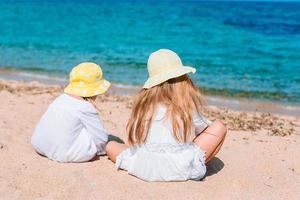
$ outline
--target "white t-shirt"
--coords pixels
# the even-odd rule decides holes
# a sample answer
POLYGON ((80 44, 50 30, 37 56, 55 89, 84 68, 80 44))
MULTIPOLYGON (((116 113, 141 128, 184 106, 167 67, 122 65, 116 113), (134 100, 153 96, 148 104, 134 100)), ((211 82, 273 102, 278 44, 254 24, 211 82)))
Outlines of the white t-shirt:
POLYGON ((108 133, 104 128, 97 112, 94 106, 90 102, 77 99, 66 94, 62 94, 61 96, 57 97, 55 101, 51 104, 38 123, 32 137, 31 142, 36 151, 50 159, 62 162, 82 162, 91 160, 96 154, 98 155, 105 154, 105 148, 108 133))
MULTIPOLYGON (((153 119, 152 123, 148 132, 146 143, 173 143, 177 144, 178 142, 175 138, 173 134, 173 125, 171 119, 166 117, 167 108, 163 105, 159 105, 158 110, 156 114, 153 119)), ((192 122, 194 127, 194 131, 192 135, 196 136, 203 132, 211 123, 212 122, 196 112, 193 113, 192 122)))

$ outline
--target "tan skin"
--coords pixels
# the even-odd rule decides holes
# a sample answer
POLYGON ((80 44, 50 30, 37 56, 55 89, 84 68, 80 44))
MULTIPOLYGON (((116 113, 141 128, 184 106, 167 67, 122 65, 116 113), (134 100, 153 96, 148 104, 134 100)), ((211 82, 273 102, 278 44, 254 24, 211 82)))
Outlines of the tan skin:
MULTIPOLYGON (((210 161, 219 151, 224 141, 227 132, 227 128, 226 127, 221 121, 217 120, 216 120, 198 136, 194 138, 193 142, 197 144, 200 148, 206 152, 206 163, 210 161)), ((106 151, 108 156, 111 161, 115 162, 118 155, 123 151, 129 147, 128 145, 122 144, 112 141, 108 143, 106 147, 106 151)))

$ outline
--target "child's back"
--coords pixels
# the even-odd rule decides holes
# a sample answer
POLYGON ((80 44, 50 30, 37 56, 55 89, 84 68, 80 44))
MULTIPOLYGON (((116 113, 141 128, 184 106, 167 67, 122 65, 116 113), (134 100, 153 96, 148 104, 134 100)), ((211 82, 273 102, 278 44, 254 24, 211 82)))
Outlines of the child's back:
POLYGON ((82 162, 91 160, 96 155, 104 154, 107 140, 107 133, 102 124, 96 109, 92 103, 96 98, 96 96, 105 92, 111 84, 102 78, 102 71, 100 67, 93 63, 83 63, 73 68, 70 74, 70 83, 65 89, 65 93, 58 97, 49 107, 37 125, 32 138, 32 144, 36 151, 50 159, 62 162, 82 162))
POLYGON ((77 99, 66 94, 60 96, 51 104, 46 112, 41 119, 36 128, 32 138, 32 144, 39 153, 48 157, 48 158, 62 162, 79 162, 89 160, 93 158, 97 152, 101 154, 104 150, 104 145, 107 139, 107 134, 104 128, 99 122, 99 118, 97 112, 91 103, 77 99), (96 144, 103 144, 103 146, 96 146, 96 144))
MULTIPOLYGON (((162 144, 166 143, 171 144, 179 144, 179 141, 174 137, 172 123, 170 117, 166 117, 167 115, 167 108, 163 105, 159 105, 155 116, 153 120, 150 128, 148 134, 146 142, 149 143, 154 144, 159 143, 157 144, 162 144)), ((207 127, 210 122, 206 119, 198 114, 194 113, 196 114, 193 117, 193 126, 196 127, 196 133, 200 133, 207 127)), ((194 136, 196 135, 194 132, 194 136)))

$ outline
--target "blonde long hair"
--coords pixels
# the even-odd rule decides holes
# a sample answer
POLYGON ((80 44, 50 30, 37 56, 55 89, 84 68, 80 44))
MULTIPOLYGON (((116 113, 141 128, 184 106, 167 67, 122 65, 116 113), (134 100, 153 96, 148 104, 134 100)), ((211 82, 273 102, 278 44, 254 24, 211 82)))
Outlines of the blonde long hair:
POLYGON ((202 102, 200 92, 187 75, 185 75, 171 79, 159 85, 149 89, 142 89, 137 95, 135 99, 131 115, 127 125, 128 141, 130 145, 140 144, 145 142, 155 113, 159 104, 166 106, 167 110, 166 116, 172 120, 173 135, 179 142, 186 143, 191 137, 191 133, 193 128, 192 116, 195 111, 200 113, 202 106, 202 102))

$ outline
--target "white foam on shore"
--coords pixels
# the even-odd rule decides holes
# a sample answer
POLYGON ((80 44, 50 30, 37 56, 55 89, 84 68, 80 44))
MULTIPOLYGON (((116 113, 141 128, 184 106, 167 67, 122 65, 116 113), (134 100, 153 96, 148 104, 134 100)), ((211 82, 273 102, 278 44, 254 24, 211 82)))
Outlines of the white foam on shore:
POLYGON ((140 86, 131 85, 127 84, 129 85, 120 83, 114 83, 114 86, 121 89, 121 88, 128 89, 136 89, 137 90, 141 88, 140 86))
POLYGON ((228 108, 232 110, 239 111, 253 111, 269 113, 292 116, 300 116, 300 106, 283 104, 275 102, 258 100, 250 99, 235 99, 227 97, 209 96, 205 96, 206 103, 209 105, 212 105, 220 107, 228 108))
POLYGON ((69 80, 66 78, 55 76, 51 76, 43 74, 36 74, 25 72, 19 72, 18 75, 22 77, 25 77, 36 80, 36 79, 48 81, 53 81, 66 82, 69 80))
MULTIPOLYGON (((229 109, 239 111, 249 111, 268 112, 276 114, 286 115, 291 116, 300 116, 300 106, 296 105, 292 105, 274 102, 249 99, 231 98, 227 97, 215 96, 205 96, 205 102, 209 105, 228 108, 229 109)), ((8 80, 31 81, 37 81, 42 83, 51 85, 54 84, 66 85, 68 83, 68 79, 61 76, 38 73, 33 73, 21 71, 3 70, 2 71, 0 67, 0 78, 8 80)), ((143 87, 138 85, 133 85, 118 83, 113 83, 109 93, 121 95, 135 94, 139 90, 143 87)))
POLYGON ((0 70, 0 78, 8 80, 30 81, 38 81, 45 84, 66 84, 68 81, 68 79, 57 75, 53 75, 47 74, 37 73, 22 71, 5 70, 1 70, 1 67, 0 70))

